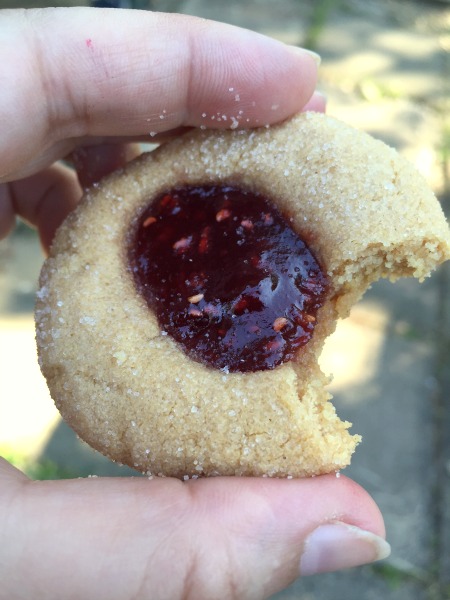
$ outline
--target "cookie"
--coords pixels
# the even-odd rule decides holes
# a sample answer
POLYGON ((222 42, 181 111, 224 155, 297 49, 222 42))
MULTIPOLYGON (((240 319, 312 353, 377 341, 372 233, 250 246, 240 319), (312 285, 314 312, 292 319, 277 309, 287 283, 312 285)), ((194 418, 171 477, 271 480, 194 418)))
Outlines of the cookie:
POLYGON ((348 465, 360 437, 349 433, 350 423, 339 420, 326 387, 328 381, 317 363, 325 339, 372 282, 380 278, 423 277, 450 256, 449 229, 438 202, 415 169, 388 146, 323 114, 304 113, 278 126, 250 131, 196 131, 143 156, 92 188, 58 231, 41 276, 36 308, 37 340, 40 365, 58 409, 81 438, 110 458, 150 474, 184 478, 217 475, 309 476, 336 471, 348 465))

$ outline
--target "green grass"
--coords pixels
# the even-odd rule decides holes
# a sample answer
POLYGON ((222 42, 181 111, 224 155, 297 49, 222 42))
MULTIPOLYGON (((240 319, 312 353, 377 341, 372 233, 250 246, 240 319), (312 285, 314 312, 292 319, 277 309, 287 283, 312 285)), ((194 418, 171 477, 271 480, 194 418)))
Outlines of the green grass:
POLYGON ((423 585, 431 585, 433 582, 433 575, 427 571, 412 567, 402 567, 386 563, 378 563, 370 566, 371 570, 376 574, 384 579, 388 584, 390 588, 394 590, 400 587, 408 581, 422 584, 423 585))
POLYGON ((314 4, 314 9, 311 17, 310 24, 303 43, 304 47, 308 48, 312 50, 316 50, 318 46, 320 36, 331 12, 340 2, 340 0, 317 0, 314 4))
POLYGON ((358 83, 357 90, 364 99, 370 102, 375 102, 384 99, 399 99, 404 97, 404 93, 394 87, 395 86, 388 85, 372 78, 365 78, 358 83))
POLYGON ((48 459, 34 460, 26 455, 7 447, 0 447, 0 455, 17 468, 26 474, 30 478, 34 480, 45 480, 68 479, 75 477, 76 474, 52 461, 48 459))

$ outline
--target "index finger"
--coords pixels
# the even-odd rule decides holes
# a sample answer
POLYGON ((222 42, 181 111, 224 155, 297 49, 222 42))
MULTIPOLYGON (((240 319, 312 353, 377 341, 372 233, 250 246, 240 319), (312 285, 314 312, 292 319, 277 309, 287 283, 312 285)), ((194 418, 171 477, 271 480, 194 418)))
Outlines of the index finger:
POLYGON ((36 155, 51 148, 62 156, 68 138, 83 138, 87 136, 129 136, 158 133, 181 126, 234 127, 251 127, 280 121, 301 110, 313 93, 317 75, 317 62, 311 54, 250 31, 197 18, 142 11, 74 8, 21 11, 2 11, 2 52, 6 57, 1 62, 0 81, 8 82, 0 101, 0 118, 7 126, 0 142, 0 179, 9 180, 17 172, 24 176, 44 165, 23 171, 18 166, 34 160, 36 155))

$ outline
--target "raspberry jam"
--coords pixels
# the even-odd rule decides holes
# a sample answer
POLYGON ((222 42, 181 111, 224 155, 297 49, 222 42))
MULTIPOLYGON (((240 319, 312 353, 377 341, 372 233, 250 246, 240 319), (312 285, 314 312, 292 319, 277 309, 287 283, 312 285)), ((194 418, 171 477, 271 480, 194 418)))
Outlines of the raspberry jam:
POLYGON ((251 372, 273 368, 293 358, 297 350, 310 340, 315 326, 317 312, 324 302, 327 289, 327 280, 314 256, 273 204, 261 195, 232 187, 218 186, 194 186, 173 189, 157 197, 139 218, 136 231, 130 245, 130 263, 137 288, 157 316, 161 329, 178 343, 190 357, 206 365, 229 372, 251 372))

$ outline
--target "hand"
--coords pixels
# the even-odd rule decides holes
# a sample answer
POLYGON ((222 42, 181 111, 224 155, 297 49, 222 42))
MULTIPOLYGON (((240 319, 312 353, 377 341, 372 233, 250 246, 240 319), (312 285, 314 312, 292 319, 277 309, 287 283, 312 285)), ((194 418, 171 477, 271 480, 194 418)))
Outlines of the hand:
POLYGON ((245 30, 191 17, 122 10, 118 11, 94 9, 48 9, 27 11, 5 10, 0 12, 2 44, 0 49, 2 94, 0 101, 0 238, 13 226, 15 212, 39 228, 44 247, 48 247, 55 229, 80 199, 80 187, 74 172, 52 163, 84 146, 76 161, 83 184, 88 184, 121 165, 137 151, 124 143, 134 139, 158 142, 174 135, 184 128, 201 126, 227 128, 235 122, 244 127, 252 127, 282 120, 305 107, 323 109, 323 97, 312 97, 316 81, 317 65, 308 53, 245 30))
MULTIPOLYGON (((141 139, 164 140, 189 126, 228 127, 236 121, 242 128, 273 123, 305 108, 324 110, 323 98, 313 94, 318 69, 311 55, 248 31, 193 18, 144 12, 48 9, 41 11, 1 11, 0 16, 0 79, 3 91, 0 100, 0 234, 6 235, 17 213, 39 228, 43 245, 47 248, 58 225, 79 199, 82 190, 75 171, 53 162, 73 152, 83 186, 123 163, 136 151, 128 142, 141 139)), ((298 576, 348 567, 377 559, 388 553, 382 517, 369 495, 349 479, 331 475, 302 480, 272 480, 260 478, 217 478, 184 482, 170 479, 98 479, 33 482, 0 458, 0 598, 124 600, 130 598, 261 599, 283 588, 298 576)))

